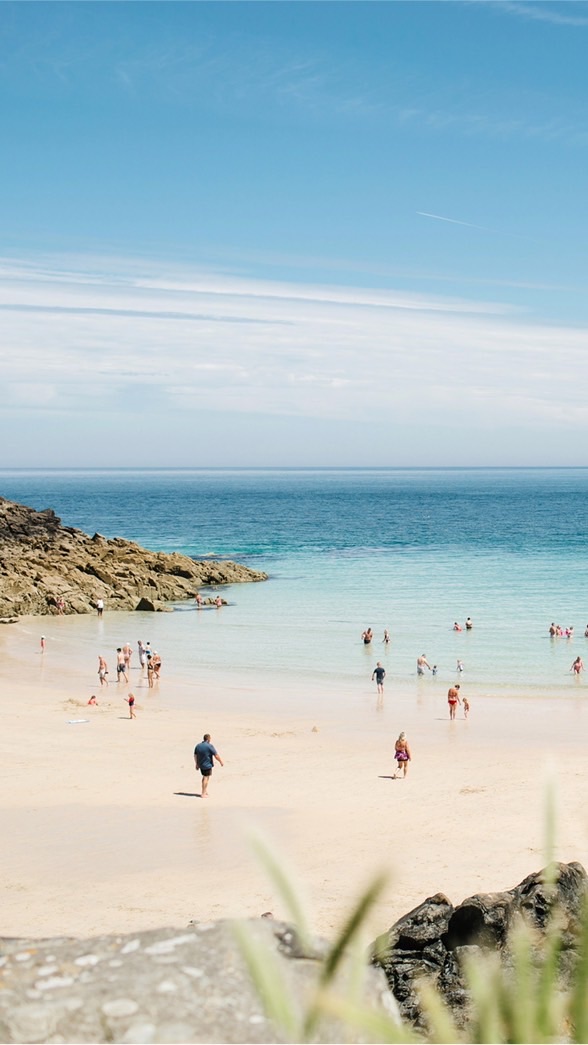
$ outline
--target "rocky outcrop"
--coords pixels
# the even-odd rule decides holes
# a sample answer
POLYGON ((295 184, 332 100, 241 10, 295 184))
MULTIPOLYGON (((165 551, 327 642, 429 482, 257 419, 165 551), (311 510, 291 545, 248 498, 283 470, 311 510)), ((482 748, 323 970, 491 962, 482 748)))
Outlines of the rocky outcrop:
POLYGON ((108 539, 97 533, 92 538, 79 530, 64 526, 52 510, 38 511, 0 498, 0 616, 8 618, 16 614, 87 613, 94 608, 98 599, 103 599, 108 610, 165 609, 168 603, 194 597, 200 586, 233 584, 268 579, 266 574, 232 562, 196 561, 177 553, 170 554, 147 551, 134 543, 120 538, 108 539))
MULTIPOLYGON (((164 929, 127 936, 104 936, 87 940, 0 940, 0 1040, 5 1043, 84 1043, 247 1043, 284 1042, 295 1039, 276 1028, 266 1015, 240 953, 231 923, 192 924, 186 931, 164 929)), ((294 932, 282 923, 263 918, 247 922, 250 930, 269 950, 276 972, 286 981, 295 1010, 302 1011, 311 990, 317 986, 325 947, 318 940, 310 952, 300 951, 294 932)), ((364 987, 363 999, 371 1008, 398 1017, 383 974, 372 969, 364 987)), ((320 1036, 310 1040, 325 1042, 362 1042, 370 1040, 328 1018, 320 1024, 320 1036)))
POLYGON ((564 975, 574 956, 578 937, 578 926, 588 885, 588 876, 580 863, 557 864, 553 888, 544 870, 531 875, 513 889, 499 893, 474 895, 455 907, 442 893, 431 897, 398 921, 371 946, 371 963, 383 969, 403 1017, 422 1030, 424 1024, 417 988, 419 980, 425 979, 435 985, 447 1003, 458 1025, 465 1026, 468 1020, 468 997, 462 969, 463 959, 467 954, 491 950, 496 951, 507 966, 510 960, 509 933, 520 918, 540 934, 544 932, 550 913, 557 908, 562 947, 561 970, 564 975))

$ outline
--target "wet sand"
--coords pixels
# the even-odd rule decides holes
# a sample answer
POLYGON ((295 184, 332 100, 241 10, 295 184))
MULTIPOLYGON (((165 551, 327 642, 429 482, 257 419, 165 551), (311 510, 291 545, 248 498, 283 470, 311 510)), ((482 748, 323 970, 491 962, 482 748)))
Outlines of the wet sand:
MULTIPOLYGON (((374 936, 427 896, 440 890, 457 902, 474 892, 507 889, 543 864, 545 779, 555 778, 558 810, 557 858, 588 863, 587 796, 584 747, 588 723, 588 683, 566 697, 537 700, 525 693, 495 700, 489 695, 473 697, 470 718, 449 722, 445 686, 430 678, 387 691, 380 705, 370 682, 341 694, 271 687, 265 681, 239 689, 223 680, 191 680, 165 664, 161 682, 151 691, 133 666, 130 686, 116 684, 112 653, 109 689, 97 688, 97 661, 83 642, 72 658, 67 639, 76 633, 76 622, 35 620, 4 627, 0 635, 2 706, 0 828, 4 842, 0 879, 4 896, 2 934, 29 936, 118 932, 231 916, 287 913, 248 845, 247 832, 260 830, 286 859, 305 892, 316 930, 331 935, 352 900, 374 872, 385 868, 391 876, 386 893, 369 920, 374 936), (207 730, 226 763, 214 769, 209 798, 203 801, 191 751, 207 730), (414 752, 407 780, 392 780, 394 738, 404 729, 414 752), (124 697, 132 689, 137 697, 137 720, 130 721, 124 697), (37 636, 47 631, 47 651, 40 655, 37 636), (86 706, 93 691, 100 706, 86 706)), ((127 615, 120 615, 119 634, 129 631, 127 615)))

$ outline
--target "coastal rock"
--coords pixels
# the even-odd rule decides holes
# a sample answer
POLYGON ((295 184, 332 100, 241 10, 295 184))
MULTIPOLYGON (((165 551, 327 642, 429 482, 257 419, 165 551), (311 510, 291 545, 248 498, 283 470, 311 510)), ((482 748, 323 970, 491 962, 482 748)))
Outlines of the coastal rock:
POLYGON ((468 1018, 468 996, 462 970, 464 957, 482 951, 495 950, 506 965, 510 960, 508 941, 509 932, 518 919, 522 919, 540 934, 544 933, 549 914, 557 908, 562 944, 562 971, 569 967, 577 942, 579 920, 588 885, 588 876, 580 863, 556 864, 555 881, 552 888, 545 869, 530 875, 514 888, 505 892, 473 895, 455 908, 442 893, 431 897, 397 922, 371 946, 371 961, 385 972, 391 990, 398 1003, 402 1017, 421 1029, 425 1027, 417 989, 418 982, 424 979, 434 984, 443 996, 459 1026, 465 1026, 468 1018))
MULTIPOLYGON (((191 924, 187 930, 162 929, 125 936, 103 936, 87 940, 1 940, 0 1041, 7 1043, 25 1042, 162 1043, 278 1043, 292 1040, 269 1021, 244 963, 230 922, 191 924)), ((293 929, 272 919, 262 918, 246 922, 257 940, 268 948, 277 971, 287 984, 294 1006, 300 1013, 310 990, 317 985, 325 945, 318 940, 309 952, 300 949, 293 929)), ((382 972, 372 969, 364 987, 363 1001, 374 1009, 399 1018, 382 972)), ((310 1040, 324 1042, 363 1042, 371 1040, 329 1019, 321 1023, 319 1034, 310 1040)))
POLYGON ((197 561, 178 553, 151 552, 134 543, 121 538, 108 539, 97 533, 91 537, 79 530, 64 526, 52 510, 36 511, 0 497, 0 616, 6 620, 24 614, 88 613, 94 609, 97 599, 103 598, 108 611, 143 609, 150 612, 168 609, 170 603, 193 598, 201 587, 265 580, 268 574, 231 562, 197 561))

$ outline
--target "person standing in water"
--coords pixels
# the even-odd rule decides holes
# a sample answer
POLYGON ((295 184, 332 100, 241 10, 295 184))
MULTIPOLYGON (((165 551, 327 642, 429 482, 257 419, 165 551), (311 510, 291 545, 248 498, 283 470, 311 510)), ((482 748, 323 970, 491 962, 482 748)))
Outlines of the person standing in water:
POLYGON ((402 770, 402 778, 406 777, 408 768, 408 764, 411 760, 411 752, 407 741, 405 732, 401 732, 398 737, 395 743, 395 758, 397 762, 397 769, 392 778, 396 779, 402 770))
POLYGON ((369 645, 372 641, 373 636, 372 627, 368 627, 362 634, 362 638, 364 645, 369 645))
POLYGON ((426 658, 426 654, 423 653, 420 657, 417 658, 417 675, 420 676, 424 675, 424 671, 425 667, 431 671, 431 668, 426 658))
POLYGON ((374 670, 371 677, 372 681, 376 678, 377 686, 377 690, 378 694, 383 695, 384 689, 384 680, 386 673, 380 662, 377 662, 376 668, 374 670))
POLYGON ((578 656, 573 663, 570 670, 577 676, 584 670, 583 662, 580 656, 578 656))

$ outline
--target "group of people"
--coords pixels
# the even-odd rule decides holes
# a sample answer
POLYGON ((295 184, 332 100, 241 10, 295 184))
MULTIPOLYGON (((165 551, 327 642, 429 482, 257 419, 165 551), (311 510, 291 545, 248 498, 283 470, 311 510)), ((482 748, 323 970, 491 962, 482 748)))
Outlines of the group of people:
MULTIPOLYGON (((571 626, 564 629, 561 625, 551 622, 549 629, 549 633, 550 637, 565 637, 569 639, 574 638, 574 627, 571 626)), ((588 625, 587 625, 584 633, 584 637, 588 638, 588 625)))
MULTIPOLYGON (((152 650, 149 642, 145 643, 138 639, 138 654, 141 671, 146 670, 149 688, 153 688, 154 680, 159 680, 162 663, 161 657, 157 652, 152 650)), ((127 641, 125 645, 116 649, 116 662, 117 682, 119 683, 123 680, 127 685, 129 681, 129 675, 133 653, 132 645, 127 641)), ((108 665, 103 655, 98 655, 98 675, 101 686, 108 685, 108 665)))

